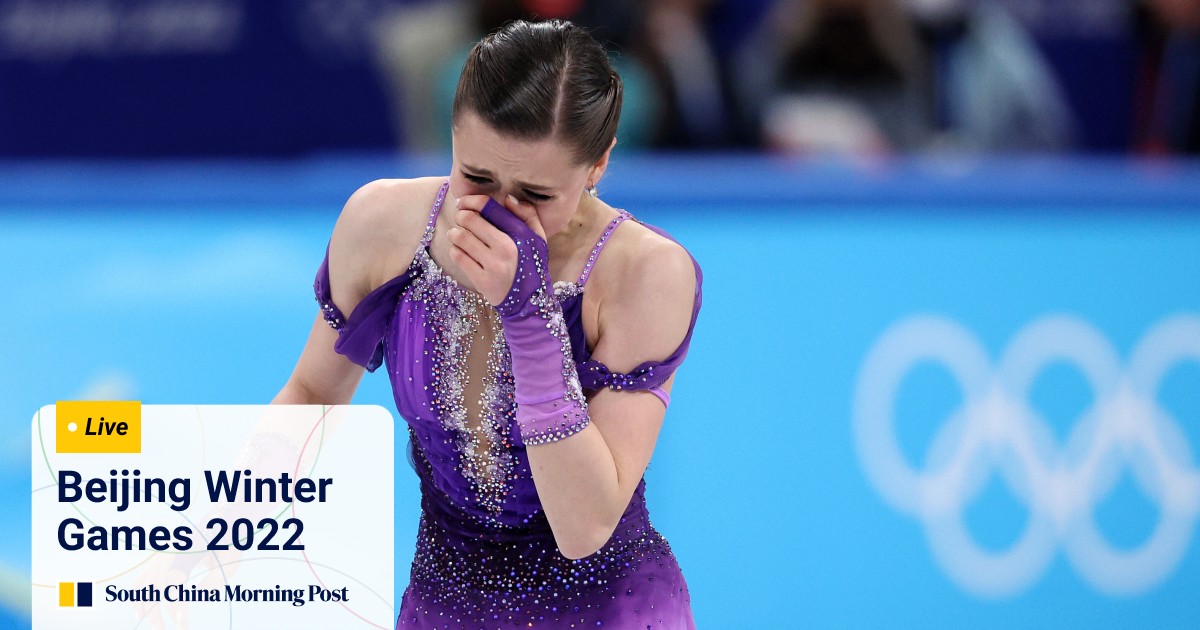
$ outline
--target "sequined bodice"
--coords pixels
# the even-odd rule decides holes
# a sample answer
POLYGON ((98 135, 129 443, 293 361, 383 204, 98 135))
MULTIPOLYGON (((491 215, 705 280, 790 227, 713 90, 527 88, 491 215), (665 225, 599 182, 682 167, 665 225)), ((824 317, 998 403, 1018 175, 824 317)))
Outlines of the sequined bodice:
MULTIPOLYGON (((433 215, 411 265, 414 278, 402 295, 385 337, 385 359, 394 382, 397 407, 413 433, 415 466, 437 501, 459 499, 456 507, 482 529, 546 527, 523 447, 517 439, 511 358, 497 311, 478 293, 459 284, 436 263, 428 251, 437 217, 433 215)), ((580 313, 586 279, 596 256, 590 256, 580 281, 555 281, 555 297, 560 301, 572 340, 578 339, 577 359, 586 359, 588 354, 580 313)), ((621 221, 613 221, 601 236, 602 243, 621 221)))
MULTIPOLYGON (((366 294, 347 317, 333 302, 329 285, 328 252, 317 273, 313 289, 327 322, 339 333, 333 349, 372 372, 386 363, 398 410, 408 425, 410 462, 420 479, 422 507, 409 585, 401 602, 397 628, 593 627, 628 628, 693 628, 687 587, 666 539, 650 524, 641 480, 606 545, 586 558, 569 560, 560 553, 539 501, 515 415, 514 386, 509 350, 496 311, 477 293, 460 286, 435 263, 427 250, 449 184, 441 185, 423 238, 407 271, 366 294)), ((630 215, 624 212, 603 231, 577 282, 554 282, 582 391, 647 389, 669 402, 660 388, 685 358, 701 301, 701 272, 696 262, 696 292, 691 325, 681 345, 666 359, 647 361, 627 373, 614 373, 590 355, 582 325, 581 306, 587 278, 608 236, 630 215)), ((643 222, 646 228, 670 238, 665 232, 643 222)))
POLYGON ((394 323, 399 326, 420 324, 425 333, 425 348, 432 348, 432 355, 410 356, 418 351, 417 345, 397 349, 396 361, 427 362, 429 386, 416 390, 397 391, 397 404, 417 411, 412 418, 405 415, 423 446, 440 439, 443 444, 426 449, 444 457, 456 459, 454 473, 462 479, 437 479, 438 474, 449 472, 430 469, 431 482, 454 495, 456 490, 469 489, 470 504, 461 506, 488 522, 511 523, 514 515, 503 516, 506 498, 513 492, 513 465, 522 458, 513 441, 515 404, 510 355, 497 313, 481 295, 460 285, 437 265, 425 248, 419 249, 414 260, 422 272, 401 298, 422 313, 424 321, 408 320, 394 323), (409 394, 418 394, 414 399, 400 401, 409 394))

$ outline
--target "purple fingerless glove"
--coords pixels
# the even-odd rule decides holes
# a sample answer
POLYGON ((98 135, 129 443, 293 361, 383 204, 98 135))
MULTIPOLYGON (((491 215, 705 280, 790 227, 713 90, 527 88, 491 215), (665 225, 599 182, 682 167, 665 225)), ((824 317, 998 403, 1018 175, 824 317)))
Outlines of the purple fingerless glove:
POLYGON ((481 211, 483 217, 514 240, 518 251, 517 267, 512 286, 501 304, 495 307, 500 316, 511 355, 517 407, 516 416, 521 441, 526 445, 539 445, 563 439, 584 429, 590 421, 575 365, 569 335, 560 305, 554 297, 548 269, 549 256, 546 241, 506 208, 490 199, 481 211))

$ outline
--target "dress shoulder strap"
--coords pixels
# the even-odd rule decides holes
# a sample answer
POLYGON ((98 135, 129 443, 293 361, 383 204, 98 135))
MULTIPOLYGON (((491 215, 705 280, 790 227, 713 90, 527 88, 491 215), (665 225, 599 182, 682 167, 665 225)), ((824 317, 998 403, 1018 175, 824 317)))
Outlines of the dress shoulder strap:
POLYGON ((443 182, 430 211, 426 227, 422 237, 419 249, 424 249, 428 247, 432 239, 437 219, 448 192, 449 182, 449 178, 443 182))
POLYGON ((583 270, 577 282, 580 287, 583 287, 588 279, 598 257, 611 235, 618 225, 627 219, 631 219, 632 215, 624 209, 618 209, 619 215, 610 221, 594 246, 586 262, 583 270))

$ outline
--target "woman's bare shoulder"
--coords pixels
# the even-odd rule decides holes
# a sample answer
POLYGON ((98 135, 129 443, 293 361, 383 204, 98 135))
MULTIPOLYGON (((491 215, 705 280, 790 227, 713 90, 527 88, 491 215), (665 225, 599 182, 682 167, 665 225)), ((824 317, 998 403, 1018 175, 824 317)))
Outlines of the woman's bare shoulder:
MULTIPOLYGON (((695 274, 691 256, 681 244, 654 231, 637 221, 624 221, 625 226, 613 232, 601 258, 608 257, 607 284, 628 287, 632 281, 639 284, 649 283, 654 284, 688 285, 695 274)), ((685 291, 673 291, 685 296, 685 291)))
POLYGON ((444 178, 427 177, 410 179, 378 179, 363 185, 350 196, 340 214, 330 239, 329 250, 330 285, 337 303, 339 297, 354 302, 376 287, 401 274, 407 269, 421 240, 432 205, 444 178))
POLYGON ((683 246, 635 221, 625 221, 622 227, 614 231, 595 267, 589 287, 595 282, 599 293, 601 338, 607 333, 618 340, 617 344, 627 355, 618 369, 630 368, 643 360, 666 357, 682 342, 689 327, 698 280, 691 256, 683 246))

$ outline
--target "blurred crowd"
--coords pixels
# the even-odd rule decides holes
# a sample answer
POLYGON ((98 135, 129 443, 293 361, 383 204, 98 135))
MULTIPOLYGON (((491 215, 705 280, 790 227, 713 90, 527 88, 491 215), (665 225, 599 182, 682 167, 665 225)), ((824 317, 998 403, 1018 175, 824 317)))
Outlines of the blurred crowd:
POLYGON ((1070 90, 1070 73, 1089 68, 1086 61, 1056 65, 1018 17, 1021 10, 1053 3, 1011 0, 412 0, 393 5, 380 32, 378 58, 395 94, 405 95, 394 107, 403 145, 416 150, 444 147, 448 141, 448 114, 457 72, 472 42, 511 18, 571 18, 610 44, 626 85, 626 103, 619 141, 628 146, 676 149, 769 149, 791 153, 883 154, 914 151, 1035 152, 1085 150, 1085 123, 1107 128, 1112 122, 1087 116, 1093 110, 1128 112, 1128 116, 1108 116, 1129 128, 1106 133, 1125 138, 1126 147, 1108 147, 1149 154, 1179 154, 1200 152, 1200 0, 1081 0, 1082 9, 1062 16, 1064 22, 1121 21, 1128 27, 1129 60, 1099 71, 1092 83, 1125 85, 1128 89, 1070 90))
POLYGON ((0 0, 0 159, 58 157, 300 156, 325 153, 444 149, 449 143, 449 112, 456 79, 472 43, 491 30, 515 18, 567 18, 583 25, 609 44, 626 85, 619 143, 632 148, 870 155, 917 152, 997 153, 1040 152, 1176 155, 1200 153, 1200 0, 0 0))

